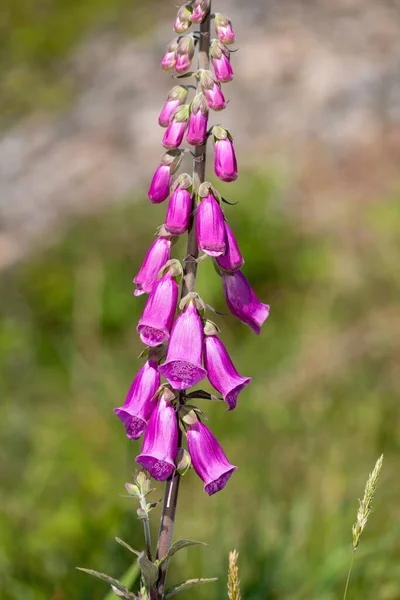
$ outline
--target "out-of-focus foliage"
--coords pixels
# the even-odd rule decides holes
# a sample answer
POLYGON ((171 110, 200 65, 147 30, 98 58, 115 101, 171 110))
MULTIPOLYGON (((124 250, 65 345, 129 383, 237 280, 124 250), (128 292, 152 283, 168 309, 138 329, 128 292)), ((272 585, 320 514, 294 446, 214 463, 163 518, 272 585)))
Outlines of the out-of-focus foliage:
POLYGON ((0 15, 0 67, 2 75, 0 81, 0 107, 1 121, 6 122, 34 109, 44 111, 62 108, 71 97, 74 91, 73 78, 62 61, 69 57, 70 53, 83 38, 110 27, 122 29, 128 35, 149 29, 153 23, 152 10, 155 0, 68 0, 2 0, 0 15))
MULTIPOLYGON (((170 583, 198 576, 220 576, 220 583, 182 594, 182 598, 218 600, 225 597, 228 550, 239 549, 243 599, 330 600, 341 596, 352 547, 351 528, 368 473, 378 454, 385 452, 385 463, 370 520, 356 557, 349 598, 395 600, 400 596, 399 452, 398 307, 398 196, 360 207, 358 226, 370 240, 363 250, 341 230, 322 236, 304 232, 283 183, 276 177, 244 172, 235 186, 219 186, 229 200, 240 204, 224 208, 246 258, 244 270, 261 298, 271 304, 271 314, 259 338, 230 316, 217 317, 224 339, 239 370, 254 381, 242 394, 236 411, 228 414, 222 404, 201 403, 231 462, 240 466, 224 491, 209 499, 193 471, 183 478, 175 536, 208 541, 210 548, 191 548, 175 556, 171 563, 170 583)), ((136 358, 141 348, 135 329, 145 298, 134 298, 132 282, 157 224, 163 221, 166 206, 151 206, 144 194, 121 207, 77 224, 61 244, 1 275, 0 387, 2 402, 0 426, 2 457, 0 574, 3 600, 102 599, 106 593, 105 585, 75 570, 75 566, 89 567, 118 577, 130 567, 131 554, 112 540, 117 535, 138 549, 142 544, 142 532, 130 499, 124 497, 124 482, 130 479, 140 442, 129 442, 111 409, 121 404, 141 361, 136 358)), ((198 290, 209 304, 226 313, 220 281, 209 261, 200 264, 198 290)), ((154 510, 153 530, 156 535, 159 518, 154 510)), ((162 486, 158 483, 154 499, 162 497, 162 486)))

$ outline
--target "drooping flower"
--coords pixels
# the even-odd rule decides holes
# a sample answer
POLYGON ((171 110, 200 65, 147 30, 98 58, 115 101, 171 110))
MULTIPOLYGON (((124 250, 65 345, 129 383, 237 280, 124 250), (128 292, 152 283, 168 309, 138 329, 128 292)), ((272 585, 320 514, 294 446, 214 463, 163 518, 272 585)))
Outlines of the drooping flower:
POLYGON ((187 125, 188 120, 189 116, 189 105, 184 105, 175 112, 167 128, 163 137, 162 144, 165 148, 169 149, 173 149, 177 148, 181 145, 187 125))
POLYGON ((217 391, 221 393, 228 405, 230 410, 236 408, 237 398, 241 390, 251 382, 251 378, 243 377, 239 375, 234 366, 224 345, 216 335, 205 335, 204 342, 204 364, 207 371, 209 381, 217 391))
POLYGON ((165 390, 161 395, 157 405, 153 411, 147 426, 140 455, 136 458, 136 462, 148 470, 151 476, 158 481, 163 481, 171 475, 175 468, 174 462, 178 448, 178 426, 175 411, 169 398, 171 393, 169 390, 165 390))
POLYGON ((226 247, 225 254, 216 258, 216 260, 219 267, 224 270, 229 272, 233 272, 239 270, 243 266, 244 260, 240 252, 237 242, 233 233, 229 226, 226 222, 224 223, 225 229, 225 241, 226 247))
POLYGON ((173 235, 181 235, 188 229, 190 218, 192 202, 191 195, 193 182, 191 177, 186 174, 182 174, 176 181, 169 201, 165 225, 165 229, 173 235))
POLYGON ((166 270, 168 271, 158 280, 149 296, 142 315, 139 321, 137 329, 143 343, 152 347, 156 346, 168 340, 176 308, 178 297, 178 286, 170 270, 166 270))
POLYGON ((156 405, 155 399, 155 395, 160 385, 160 376, 157 369, 157 361, 153 360, 148 360, 141 368, 135 378, 130 388, 123 407, 115 408, 114 412, 125 426, 127 437, 131 439, 138 439, 146 428, 146 425, 156 405))
POLYGON ((174 86, 170 91, 168 95, 167 100, 163 107, 159 116, 158 123, 163 127, 167 127, 172 117, 179 106, 185 103, 187 98, 188 92, 187 87, 183 86, 174 86))
POLYGON ((206 97, 208 104, 209 108, 215 111, 219 111, 225 108, 226 102, 223 94, 221 90, 220 84, 212 72, 208 70, 203 70, 200 75, 200 81, 203 93, 206 97))
POLYGON ((216 78, 221 82, 230 82, 233 78, 233 72, 232 67, 230 61, 230 52, 219 40, 215 39, 211 43, 209 51, 216 78))
POLYGON ((190 18, 191 22, 199 24, 202 23, 209 10, 210 6, 210 0, 194 0, 193 5, 193 12, 190 18))
POLYGON ((191 24, 192 7, 190 3, 183 5, 179 8, 176 19, 174 25, 174 29, 176 33, 181 34, 187 31, 191 24))
POLYGON ((170 190, 171 182, 171 178, 173 174, 178 168, 182 159, 182 150, 170 150, 163 155, 160 165, 157 168, 153 176, 151 184, 148 193, 148 198, 154 203, 161 203, 168 197, 170 190))
POLYGON ((198 206, 196 216, 196 226, 198 245, 200 250, 213 257, 222 256, 225 252, 225 238, 224 217, 220 206, 210 190, 207 196, 202 198, 199 196, 200 203, 198 206))
POLYGON ((184 74, 189 68, 194 54, 194 41, 192 35, 184 36, 179 40, 177 51, 176 58, 175 70, 180 74, 184 74))
POLYGON ((170 70, 175 67, 176 59, 176 54, 178 47, 178 38, 174 38, 167 46, 167 50, 162 59, 160 65, 165 70, 170 70))
POLYGON ((269 306, 260 302, 247 280, 240 270, 230 274, 222 273, 223 286, 225 298, 230 311, 238 319, 249 326, 256 334, 260 334, 262 325, 269 314, 269 306))
POLYGON ((215 437, 205 425, 198 421, 189 426, 187 435, 188 447, 194 469, 197 474, 204 482, 204 489, 210 496, 223 489, 232 474, 238 468, 229 462, 223 450, 215 437))
POLYGON ((220 41, 227 45, 231 44, 235 42, 235 36, 232 28, 232 24, 228 17, 218 12, 215 16, 215 27, 217 35, 220 41))
POLYGON ((154 286, 157 281, 157 277, 160 270, 170 258, 171 246, 171 238, 160 236, 153 242, 148 251, 141 267, 138 273, 133 280, 137 287, 133 294, 136 296, 151 292, 154 286))
POLYGON ((215 126, 212 131, 215 145, 214 146, 214 169, 217 176, 220 180, 227 182, 231 182, 236 180, 238 176, 238 171, 236 158, 231 136, 228 131, 220 126, 215 126))
POLYGON ((186 140, 192 145, 200 145, 205 143, 207 131, 208 113, 208 105, 204 94, 200 93, 195 96, 190 107, 190 113, 187 133, 186 140))
POLYGON ((159 371, 162 376, 166 378, 173 388, 177 390, 182 390, 190 388, 206 377, 206 372, 202 365, 203 326, 194 304, 191 300, 183 312, 179 315, 174 324, 172 329, 165 363, 159 367, 159 371))

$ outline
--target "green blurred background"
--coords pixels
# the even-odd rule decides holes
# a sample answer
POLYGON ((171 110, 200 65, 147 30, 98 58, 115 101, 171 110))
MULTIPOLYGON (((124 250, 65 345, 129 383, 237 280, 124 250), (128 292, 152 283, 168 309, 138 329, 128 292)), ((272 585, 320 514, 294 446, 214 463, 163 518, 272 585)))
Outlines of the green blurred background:
MULTIPOLYGON (((182 598, 217 600, 225 597, 228 551, 238 549, 243 600, 329 600, 342 597, 351 551, 351 528, 367 476, 381 452, 386 455, 374 509, 356 557, 348 598, 392 600, 400 599, 399 358, 400 354, 399 273, 400 180, 383 161, 363 160, 348 172, 340 165, 322 166, 315 149, 303 170, 270 159, 270 148, 263 153, 251 146, 237 150, 245 165, 236 184, 217 186, 235 205, 224 209, 246 259, 244 270, 260 298, 271 305, 271 313, 259 338, 231 316, 217 317, 224 340, 240 373, 253 378, 253 384, 242 392, 238 409, 228 414, 223 406, 199 401, 231 461, 240 467, 223 492, 208 498, 193 471, 182 480, 175 536, 204 540, 211 546, 179 552, 170 564, 170 583, 193 577, 219 576, 220 582, 182 594, 182 598), (369 189, 370 170, 379 169, 382 178, 369 189)), ((78 565, 120 576, 131 566, 131 555, 113 541, 117 535, 136 548, 142 547, 142 532, 133 501, 124 497, 124 483, 130 479, 141 442, 129 442, 111 409, 122 404, 139 364, 140 343, 135 329, 145 298, 133 298, 132 282, 166 207, 149 205, 144 181, 131 192, 82 218, 68 218, 61 233, 47 248, 35 249, 1 271, 0 387, 2 402, 1 434, 1 518, 0 578, 3 600, 96 600, 106 597, 106 585, 75 570, 78 565)), ((98 35, 105 27, 130 40, 140 31, 152 36, 156 2, 134 3, 123 0, 55 0, 49 1, 5 0, 0 23, 3 44, 0 106, 6 130, 33 115, 66 111, 74 100, 74 93, 60 66, 85 36, 98 35)), ((199 267, 198 291, 217 311, 226 312, 221 283, 208 260, 199 267)), ((156 16, 174 19, 174 5, 168 2, 156 16)), ((153 536, 157 536, 159 510, 153 511, 153 536)), ((161 499, 163 486, 159 483, 153 499, 161 499)), ((278 151, 290 156, 290 141, 278 151)), ((158 135, 156 120, 147 124, 158 135)), ((176 248, 178 257, 184 254, 181 242, 176 248)))

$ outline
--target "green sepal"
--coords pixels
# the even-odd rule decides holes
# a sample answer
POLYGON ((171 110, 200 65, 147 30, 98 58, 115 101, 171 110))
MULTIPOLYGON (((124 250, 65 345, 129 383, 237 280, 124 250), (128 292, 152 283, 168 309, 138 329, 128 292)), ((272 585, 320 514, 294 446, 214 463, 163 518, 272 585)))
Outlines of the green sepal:
POLYGON ((213 335, 218 335, 221 331, 219 327, 212 321, 208 319, 206 319, 203 323, 203 327, 204 335, 208 336, 213 335))
POLYGON ((201 399, 215 401, 220 401, 224 402, 223 398, 211 394, 203 390, 197 390, 185 395, 185 398, 190 399, 201 399))
MULTIPOLYGON (((188 411, 181 417, 183 422, 188 425, 191 425, 197 422, 198 420, 196 413, 193 409, 191 409, 188 411)), ((185 407, 181 407, 181 411, 186 411, 185 407)))
POLYGON ((189 470, 191 466, 191 457, 188 451, 183 448, 179 448, 175 460, 175 464, 177 472, 182 476, 186 474, 189 470))
POLYGON ((171 546, 166 554, 160 559, 156 563, 159 568, 163 563, 180 550, 190 546, 198 545, 202 545, 208 547, 208 544, 204 543, 204 542, 187 539, 181 539, 176 542, 171 546))
POLYGON ((119 597, 125 598, 127 600, 137 600, 137 596, 129 591, 120 581, 105 574, 89 569, 77 567, 77 569, 101 580, 109 584, 112 588, 115 594, 117 589, 119 597))
POLYGON ((182 591, 192 588, 192 587, 206 583, 214 582, 218 580, 218 578, 199 578, 197 579, 191 579, 184 582, 167 590, 166 595, 165 593, 164 599, 167 600, 182 591))
POLYGON ((165 264, 160 270, 158 274, 158 278, 161 278, 168 270, 176 280, 178 284, 180 283, 183 275, 183 269, 181 264, 179 260, 175 259, 171 259, 165 263, 165 264))

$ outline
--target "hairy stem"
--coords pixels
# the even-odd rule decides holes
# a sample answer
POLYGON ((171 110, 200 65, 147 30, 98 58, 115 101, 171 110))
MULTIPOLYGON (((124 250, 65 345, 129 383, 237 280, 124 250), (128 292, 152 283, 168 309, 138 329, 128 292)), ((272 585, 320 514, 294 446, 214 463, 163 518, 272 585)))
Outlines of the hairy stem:
MULTIPOLYGON (((167 481, 165 487, 162 513, 156 555, 158 559, 165 555, 171 546, 178 498, 180 475, 176 471, 167 481)), ((194 183, 192 201, 191 219, 188 231, 187 256, 198 257, 198 251, 195 213, 197 192, 201 183, 205 180, 206 156, 206 144, 195 147, 195 156, 193 166, 193 179, 194 183)), ((200 26, 200 36, 198 58, 198 69, 208 69, 209 63, 210 23, 210 13, 200 26)), ((182 298, 195 290, 197 267, 197 262, 185 262, 184 267, 181 295, 182 298)), ((161 600, 163 596, 168 566, 168 561, 165 561, 161 567, 157 588, 158 599, 161 600)), ((179 429, 179 447, 182 443, 182 434, 179 429)), ((197 84, 197 92, 201 91, 200 83, 197 84)))

